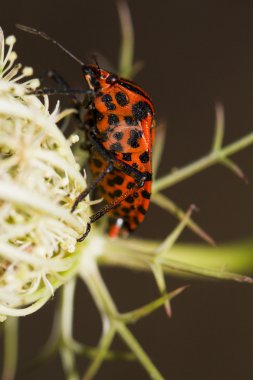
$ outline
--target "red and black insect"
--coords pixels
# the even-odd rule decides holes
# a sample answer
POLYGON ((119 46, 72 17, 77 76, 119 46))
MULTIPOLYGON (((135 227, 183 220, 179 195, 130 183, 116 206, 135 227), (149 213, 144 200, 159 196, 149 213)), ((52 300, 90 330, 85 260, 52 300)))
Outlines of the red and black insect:
MULTIPOLYGON (((75 57, 58 43, 44 33, 22 26, 18 26, 24 30, 41 36, 52 41, 70 55, 82 65, 82 71, 89 88, 85 93, 84 106, 88 109, 84 122, 84 127, 87 140, 90 146, 89 166, 95 179, 93 184, 84 191, 76 200, 72 208, 72 212, 82 200, 96 187, 103 198, 107 201, 107 205, 91 217, 91 223, 96 220, 107 212, 109 216, 109 235, 113 237, 134 231, 143 220, 149 206, 150 201, 152 178, 152 147, 154 140, 154 108, 151 99, 143 89, 127 79, 120 78, 116 74, 108 72, 93 64, 85 64, 75 57)), ((79 240, 83 240, 89 232, 90 225, 88 229, 79 240)), ((43 91, 48 93, 51 91, 43 91)))
POLYGON ((101 69, 94 65, 84 65, 82 69, 86 80, 90 88, 94 92, 85 121, 88 140, 91 144, 89 164, 94 177, 98 178, 106 172, 98 184, 98 190, 109 204, 124 195, 129 194, 121 201, 117 207, 109 212, 109 236, 116 236, 126 230, 133 231, 143 220, 150 203, 152 172, 152 149, 154 134, 153 124, 154 108, 149 96, 137 85, 116 75, 101 69))

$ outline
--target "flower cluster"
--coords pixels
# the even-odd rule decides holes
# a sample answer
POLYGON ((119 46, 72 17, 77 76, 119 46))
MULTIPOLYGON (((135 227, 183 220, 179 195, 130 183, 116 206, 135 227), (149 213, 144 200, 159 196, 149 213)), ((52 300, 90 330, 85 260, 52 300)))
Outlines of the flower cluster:
POLYGON ((17 54, 12 50, 15 43, 15 36, 9 36, 5 41, 0 29, 0 233, 1 237, 0 246, 0 315, 24 315, 43 305, 58 286, 63 283, 76 266, 77 260, 77 255, 73 254, 78 237, 84 232, 89 219, 87 215, 88 202, 83 202, 72 215, 71 207, 76 196, 86 187, 86 183, 73 156, 70 146, 74 139, 66 140, 56 124, 61 118, 73 111, 69 110, 59 113, 59 103, 50 114, 48 98, 44 96, 44 104, 36 96, 29 94, 40 85, 38 79, 29 79, 33 72, 31 68, 26 67, 22 69, 20 64, 16 64, 17 54))

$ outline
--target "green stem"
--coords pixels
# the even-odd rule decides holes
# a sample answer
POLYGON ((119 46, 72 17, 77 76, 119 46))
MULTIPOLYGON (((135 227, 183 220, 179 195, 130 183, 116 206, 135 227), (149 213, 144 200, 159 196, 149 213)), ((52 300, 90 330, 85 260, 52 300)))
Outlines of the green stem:
POLYGON ((151 379, 156 380, 163 380, 164 378, 156 368, 151 361, 136 339, 134 336, 126 326, 122 323, 117 323, 117 331, 128 346, 136 356, 149 375, 151 379))
POLYGON ((223 104, 217 103, 215 109, 216 119, 215 126, 215 130, 213 143, 212 150, 215 151, 220 150, 222 146, 223 142, 224 135, 225 129, 225 121, 224 109, 222 105, 223 104))
POLYGON ((117 309, 103 280, 98 270, 97 265, 91 256, 90 260, 86 259, 80 269, 80 274, 85 281, 101 313, 103 322, 104 332, 101 342, 100 341, 101 352, 98 359, 93 362, 87 376, 87 372, 82 380, 91 380, 101 365, 109 348, 116 330, 117 331, 142 364, 145 369, 154 380, 160 380, 164 378, 161 375, 132 334, 125 326, 124 322, 117 320, 118 313, 117 309))
MULTIPOLYGON (((85 344, 85 346, 73 340, 70 342, 68 342, 68 346, 74 351, 76 355, 83 356, 88 357, 86 358, 92 359, 97 356, 98 349, 94 347, 86 346, 85 344)), ((130 352, 122 351, 116 351, 108 350, 106 356, 105 355, 105 360, 110 361, 120 360, 129 361, 134 361, 135 359, 134 355, 130 352)))
MULTIPOLYGON (((169 198, 163 194, 158 192, 158 193, 153 194, 151 201, 162 208, 169 212, 173 215, 180 220, 182 220, 185 216, 185 212, 181 209, 169 198)), ((187 222, 187 226, 202 239, 212 245, 215 245, 214 240, 199 226, 190 218, 189 218, 187 222)))
POLYGON ((14 380, 16 372, 18 352, 18 318, 14 317, 8 317, 4 324, 5 339, 4 342, 4 356, 3 367, 2 380, 14 380))
MULTIPOLYGON (((163 194, 159 193, 155 193, 152 197, 151 201, 162 208, 167 211, 178 219, 183 220, 185 216, 185 211, 184 211, 179 207, 170 199, 163 194)), ((187 222, 187 225, 189 229, 190 229, 202 239, 206 241, 208 243, 214 246, 215 245, 214 241, 210 235, 209 235, 199 226, 190 218, 187 222)))
POLYGON ((60 349, 60 351, 61 359, 65 375, 66 380, 79 380, 79 376, 76 370, 75 365, 74 357, 71 351, 66 347, 62 346, 60 349))
POLYGON ((97 354, 84 375, 82 380, 91 380, 96 374, 100 368, 102 364, 105 359, 113 339, 115 335, 115 329, 111 322, 112 315, 116 313, 116 307, 105 285, 95 262, 91 256, 90 261, 87 257, 83 266, 81 266, 81 270, 80 274, 85 281, 88 288, 97 306, 100 311, 103 324, 103 333, 98 347, 97 354))
POLYGON ((159 123, 156 129, 156 133, 155 142, 152 153, 152 161, 153 181, 155 181, 157 174, 158 169, 161 161, 164 150, 166 139, 166 129, 164 123, 159 123))
POLYGON ((103 333, 97 350, 97 354, 93 361, 91 363, 88 369, 84 375, 82 380, 91 380, 96 374, 104 361, 110 346, 112 342, 115 335, 115 329, 113 325, 111 325, 107 331, 103 333))
POLYGON ((155 193, 164 189, 172 186, 207 168, 219 162, 222 162, 223 159, 253 144, 253 133, 251 133, 246 136, 231 144, 219 150, 213 151, 209 154, 194 162, 170 174, 164 176, 157 180, 156 181, 153 186, 153 192, 155 193))
POLYGON ((119 64, 119 76, 127 78, 131 78, 133 64, 134 46, 134 31, 130 11, 128 6, 125 1, 122 0, 117 2, 122 34, 122 40, 120 49, 119 64))
POLYGON ((68 282, 63 288, 62 303, 61 324, 61 331, 62 337, 64 341, 72 340, 72 335, 73 317, 74 299, 76 283, 76 279, 74 278, 68 282))
POLYGON ((111 319, 117 312, 116 306, 113 301, 107 288, 105 285, 97 266, 97 263, 95 262, 93 257, 91 257, 90 260, 86 260, 80 269, 80 273, 82 277, 86 283, 93 298, 96 304, 102 315, 108 315, 111 319))
POLYGON ((119 314, 116 319, 120 322, 122 322, 125 324, 130 323, 134 323, 148 315, 152 313, 157 309, 166 303, 166 302, 171 300, 178 295, 184 291, 186 287, 182 287, 168 293, 165 293, 164 295, 149 303, 141 307, 129 312, 119 314))
POLYGON ((76 279, 73 279, 64 286, 62 295, 61 314, 61 322, 60 320, 62 342, 60 345, 60 352, 63 366, 66 377, 69 380, 78 380, 79 378, 78 372, 76 366, 75 359, 75 355, 73 351, 68 347, 67 342, 72 340, 73 313, 74 299, 76 279))
MULTIPOLYGON (((251 278, 232 272, 236 271, 249 272, 253 267, 252 253, 253 247, 253 242, 230 245, 214 248, 209 246, 193 244, 191 245, 175 245, 165 254, 163 254, 160 264, 164 272, 171 273, 197 276, 225 280, 231 280, 241 282, 252 282, 251 278)), ((154 264, 156 256, 156 250, 160 243, 152 241, 138 240, 137 239, 128 242, 119 240, 112 243, 107 239, 103 254, 99 259, 99 264, 103 265, 120 266, 137 270, 146 270, 150 271, 150 267, 154 264)))

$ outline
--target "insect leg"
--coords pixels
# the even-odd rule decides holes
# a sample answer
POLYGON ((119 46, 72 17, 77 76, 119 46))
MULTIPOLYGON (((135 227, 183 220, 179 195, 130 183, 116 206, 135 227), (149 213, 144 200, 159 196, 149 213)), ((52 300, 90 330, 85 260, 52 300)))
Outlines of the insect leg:
POLYGON ((87 236, 89 233, 91 229, 91 223, 87 223, 87 227, 85 232, 81 237, 77 239, 78 242, 82 242, 87 236))
MULTIPOLYGON (((71 87, 69 84, 60 73, 53 69, 48 69, 44 74, 39 77, 39 79, 41 82, 45 79, 47 78, 52 79, 52 80, 63 88, 66 89, 71 89, 71 87)), ((74 103, 78 105, 80 104, 80 100, 77 98, 76 94, 70 94, 71 98, 73 99, 74 103)))
POLYGON ((119 206, 120 203, 130 195, 138 188, 142 187, 145 182, 147 178, 147 174, 141 172, 127 164, 117 159, 113 156, 112 152, 108 152, 98 140, 93 132, 90 131, 88 134, 88 138, 91 143, 95 148, 101 157, 108 162, 108 166, 86 190, 78 196, 73 205, 71 211, 73 212, 76 208, 79 202, 83 200, 97 185, 105 176, 109 172, 116 168, 120 170, 124 173, 132 177, 135 181, 134 187, 130 190, 124 193, 113 201, 103 207, 90 217, 90 222, 87 226, 85 233, 78 239, 78 243, 79 242, 83 241, 87 236, 91 228, 91 224, 98 220, 107 213, 119 206))
POLYGON ((49 95, 68 95, 72 98, 74 102, 77 107, 83 106, 87 108, 94 96, 94 92, 93 91, 89 89, 85 90, 79 89, 72 89, 68 82, 63 78, 63 76, 53 69, 49 69, 39 78, 42 82, 45 78, 49 78, 61 86, 62 87, 57 89, 55 88, 45 88, 39 89, 35 91, 35 94, 40 95, 46 94, 49 95), (80 101, 80 99, 75 95, 79 95, 77 94, 85 95, 84 101, 80 101))
POLYGON ((140 172, 140 171, 132 167, 128 164, 116 158, 112 153, 107 151, 100 142, 96 138, 95 134, 91 132, 88 135, 89 140, 96 149, 100 156, 108 162, 113 160, 113 166, 117 169, 126 174, 132 177, 135 181, 138 187, 142 187, 144 183, 148 176, 147 173, 140 172))
POLYGON ((85 233, 78 239, 76 240, 79 242, 83 241, 87 236, 89 233, 91 228, 91 224, 95 222, 102 217, 107 213, 114 209, 114 208, 118 207, 120 203, 134 192, 138 186, 137 187, 137 183, 132 189, 124 193, 119 197, 110 203, 106 205, 103 207, 90 217, 90 221, 87 225, 87 227, 85 233))
POLYGON ((48 69, 44 74, 39 77, 39 80, 42 81, 46 78, 50 78, 51 79, 58 84, 63 86, 67 88, 70 88, 70 86, 68 82, 64 79, 62 75, 57 72, 56 70, 52 69, 48 69))
MULTIPOLYGON (((77 110, 77 114, 74 115, 74 118, 77 119, 80 124, 83 124, 83 108, 87 108, 92 101, 94 97, 93 91, 86 89, 87 90, 79 89, 72 89, 68 82, 63 78, 63 76, 53 69, 48 69, 44 74, 40 76, 40 82, 47 78, 51 79, 61 87, 53 88, 49 88, 45 87, 34 91, 31 93, 38 95, 67 95, 71 98, 72 102, 72 106, 77 110), (82 99, 77 95, 84 95, 84 99, 82 99)), ((69 123, 73 116, 73 114, 64 121, 60 127, 61 130, 64 131, 68 128, 69 123)))
POLYGON ((92 191, 95 189, 98 184, 102 181, 106 174, 110 173, 113 170, 114 166, 112 161, 110 161, 107 166, 99 175, 92 184, 85 189, 76 199, 72 207, 71 212, 73 212, 81 201, 92 191))
POLYGON ((39 95, 74 95, 79 94, 87 96, 91 95, 90 94, 91 90, 76 89, 70 88, 50 88, 44 87, 46 88, 43 88, 29 92, 32 94, 39 95))

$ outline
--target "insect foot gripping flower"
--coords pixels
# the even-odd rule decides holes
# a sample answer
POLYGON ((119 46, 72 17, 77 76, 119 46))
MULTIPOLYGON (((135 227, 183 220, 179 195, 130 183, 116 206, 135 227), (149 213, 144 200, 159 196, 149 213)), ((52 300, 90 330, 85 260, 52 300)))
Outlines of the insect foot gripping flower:
POLYGON ((64 138, 56 123, 63 117, 73 111, 67 110, 60 114, 58 112, 58 105, 51 115, 48 109, 48 97, 44 98, 44 105, 36 96, 26 94, 39 86, 39 80, 26 78, 32 74, 32 68, 24 68, 21 72, 21 64, 15 64, 17 56, 13 49, 16 37, 10 36, 4 41, 2 30, 0 30, 0 311, 1 319, 8 315, 18 316, 28 314, 38 309, 51 297, 55 289, 63 283, 74 273, 77 266, 78 258, 75 248, 76 242, 85 229, 89 219, 86 213, 89 203, 82 202, 73 215, 71 211, 71 207, 76 196, 85 189, 86 184, 70 149, 70 142, 64 138))

